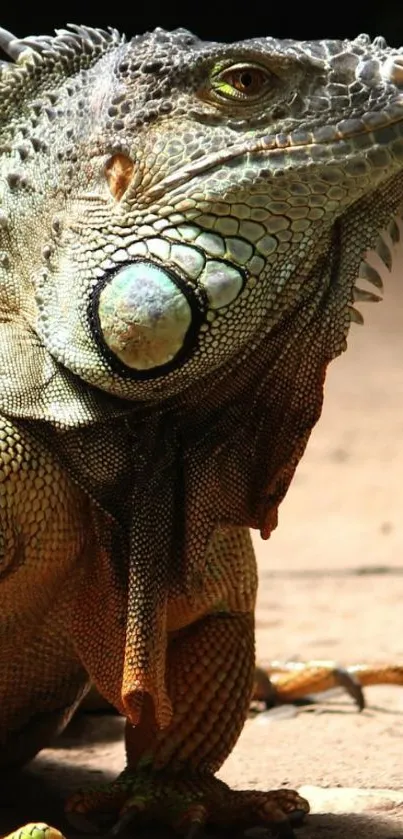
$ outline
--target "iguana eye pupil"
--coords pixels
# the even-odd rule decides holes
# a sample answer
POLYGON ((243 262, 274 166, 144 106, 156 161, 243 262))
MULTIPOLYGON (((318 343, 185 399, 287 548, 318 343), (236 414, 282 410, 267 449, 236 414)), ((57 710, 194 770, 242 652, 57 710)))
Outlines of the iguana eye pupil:
POLYGON ((260 93, 267 81, 267 74, 258 68, 245 69, 247 70, 237 71, 234 75, 233 84, 235 88, 246 95, 255 95, 260 93))
POLYGON ((242 73, 239 78, 242 86, 245 87, 249 87, 250 84, 252 84, 252 77, 251 73, 242 73))
POLYGON ((240 80, 241 86, 247 88, 252 85, 253 81, 253 78, 251 73, 249 72, 245 72, 240 75, 240 80))

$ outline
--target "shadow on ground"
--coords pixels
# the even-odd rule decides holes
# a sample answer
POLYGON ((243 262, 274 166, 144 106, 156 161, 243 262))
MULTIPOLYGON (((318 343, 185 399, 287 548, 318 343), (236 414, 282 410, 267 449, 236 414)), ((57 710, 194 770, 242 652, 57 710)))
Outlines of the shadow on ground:
MULTIPOLYGON (((8 776, 7 780, 1 779, 1 792, 0 796, 1 818, 0 830, 2 834, 15 829, 25 823, 45 820, 59 828, 70 839, 80 839, 88 834, 80 834, 69 825, 63 814, 62 789, 59 785, 57 793, 48 776, 48 767, 45 766, 43 776, 39 773, 33 776, 29 769, 17 776, 8 776)), ((295 839, 396 839, 402 837, 402 826, 373 814, 315 814, 308 817, 303 825, 295 830, 295 839)), ((122 839, 172 839, 178 839, 171 830, 158 825, 153 825, 121 833, 122 839)), ((245 835, 244 831, 210 829, 200 836, 202 837, 239 839, 245 835)), ((94 786, 94 775, 82 768, 74 769, 75 779, 78 786, 94 786)), ((265 839, 276 835, 265 830, 253 829, 245 834, 256 839, 265 839)), ((102 773, 102 781, 108 780, 108 773, 102 773)), ((106 836, 110 839, 110 834, 102 833, 98 837, 106 836)))
MULTIPOLYGON (((84 835, 71 828, 63 814, 63 803, 67 796, 79 788, 90 788, 99 783, 105 783, 114 779, 121 768, 123 751, 122 747, 123 719, 109 715, 83 714, 77 716, 51 749, 46 750, 23 771, 4 774, 0 779, 0 834, 4 834, 28 822, 46 821, 56 826, 65 833, 68 839, 77 839, 84 835), (81 763, 74 758, 78 749, 81 753, 81 763), (107 754, 113 755, 109 767, 107 754)), ((392 839, 403 836, 397 807, 386 817, 377 813, 341 814, 312 814, 296 832, 296 839, 373 839, 392 839)), ((155 825, 124 832, 121 839, 127 839, 134 836, 138 839, 170 839, 174 835, 169 829, 155 825)), ((210 829, 204 834, 208 837, 240 837, 244 835, 243 831, 210 829)), ((258 839, 274 835, 264 830, 254 829, 248 833, 258 839)))

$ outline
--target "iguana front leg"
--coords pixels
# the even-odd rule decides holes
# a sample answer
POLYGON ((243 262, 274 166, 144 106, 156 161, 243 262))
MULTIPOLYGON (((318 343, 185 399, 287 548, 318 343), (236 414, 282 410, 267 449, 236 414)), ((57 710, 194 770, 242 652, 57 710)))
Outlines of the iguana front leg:
POLYGON ((285 790, 271 792, 233 791, 213 776, 232 750, 248 715, 254 677, 254 607, 256 591, 256 565, 249 533, 245 528, 224 528, 216 531, 210 543, 205 562, 201 588, 196 598, 181 596, 170 600, 167 620, 169 631, 165 671, 165 687, 174 713, 168 726, 158 728, 158 695, 153 705, 150 695, 144 695, 139 722, 134 726, 127 724, 127 769, 112 785, 76 795, 68 802, 67 811, 75 826, 87 828, 89 822, 125 820, 148 821, 157 819, 185 834, 197 824, 208 822, 230 825, 274 824, 291 836, 290 818, 308 813, 308 805, 296 792, 285 790))
POLYGON ((76 828, 89 827, 87 823, 109 815, 112 820, 159 820, 186 834, 194 825, 206 822, 229 825, 275 824, 286 835, 290 835, 289 819, 301 817, 309 811, 308 803, 295 792, 285 789, 269 792, 231 790, 213 775, 231 752, 242 729, 248 710, 254 674, 253 614, 234 613, 212 613, 172 636, 169 644, 167 685, 174 709, 174 719, 167 729, 159 730, 155 723, 151 702, 144 705, 140 724, 135 727, 127 726, 127 768, 113 786, 76 796, 68 803, 68 814, 76 828))

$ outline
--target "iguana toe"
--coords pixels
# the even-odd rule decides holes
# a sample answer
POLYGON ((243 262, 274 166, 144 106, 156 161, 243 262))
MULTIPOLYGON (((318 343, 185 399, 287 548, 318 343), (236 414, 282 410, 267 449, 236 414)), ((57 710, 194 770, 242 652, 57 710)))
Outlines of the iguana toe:
POLYGON ((124 772, 117 781, 106 787, 101 787, 82 794, 78 793, 68 802, 66 815, 73 824, 81 829, 114 823, 112 833, 117 836, 130 824, 144 824, 148 822, 158 822, 169 826, 186 839, 193 839, 206 823, 226 827, 238 827, 267 826, 283 839, 290 839, 293 835, 293 825, 301 821, 309 811, 308 802, 295 791, 282 789, 272 791, 232 790, 223 782, 210 774, 169 776, 165 773, 137 772, 124 772))

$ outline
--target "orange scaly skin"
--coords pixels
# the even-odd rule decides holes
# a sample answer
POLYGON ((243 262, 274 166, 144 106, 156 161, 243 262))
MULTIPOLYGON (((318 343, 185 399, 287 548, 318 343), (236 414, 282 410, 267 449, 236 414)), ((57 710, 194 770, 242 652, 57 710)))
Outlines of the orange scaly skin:
MULTIPOLYGON (((127 727, 128 770, 114 788, 75 796, 66 807, 73 822, 78 825, 108 811, 114 819, 131 808, 136 812, 139 800, 149 797, 148 817, 157 812, 181 831, 194 822, 212 817, 220 822, 286 821, 286 815, 293 810, 307 812, 308 804, 293 792, 234 794, 213 776, 234 747, 247 715, 254 678, 254 651, 253 614, 257 581, 254 555, 248 530, 234 529, 218 531, 206 556, 204 588, 192 609, 182 598, 169 602, 166 694, 174 712, 168 728, 157 727, 151 702, 144 702, 139 723, 127 727), (203 807, 196 807, 202 795, 203 807)), ((4 424, 0 439, 12 440, 16 453, 10 469, 11 482, 4 480, 3 526, 11 536, 18 520, 21 539, 27 542, 24 585, 16 591, 13 574, 4 579, 4 615, 8 619, 7 604, 16 604, 15 626, 16 637, 31 654, 20 666, 21 689, 15 682, 14 671, 2 683, 3 732, 4 744, 1 756, 3 765, 26 760, 65 724, 70 713, 59 714, 60 701, 66 701, 66 688, 59 672, 43 671, 43 660, 37 650, 62 650, 64 678, 67 672, 73 699, 81 696, 87 679, 72 649, 67 670, 66 639, 77 631, 95 667, 100 666, 92 634, 84 632, 88 603, 99 597, 100 614, 106 582, 101 553, 96 554, 96 535, 91 528, 91 512, 83 495, 58 469, 58 465, 9 424, 4 424), (46 557, 51 550, 53 566, 61 572, 65 565, 65 583, 59 590, 59 575, 44 574, 41 599, 33 603, 30 593, 37 580, 37 556, 46 557), (27 640, 18 624, 18 614, 27 614, 35 627, 43 611, 48 615, 34 641, 29 642, 29 623, 24 622, 27 640), (42 711, 35 697, 39 683, 46 692, 43 720, 29 721, 33 702, 42 711), (14 686, 21 703, 9 701, 14 686), (13 733, 16 718, 24 726, 13 733), (51 474, 56 482, 54 487, 45 477, 51 474)), ((110 669, 108 684, 98 683, 107 698, 123 711, 121 696, 122 675, 110 669)), ((123 681, 134 681, 143 675, 129 669, 124 672, 123 681)), ((3 673, 11 656, 11 650, 4 650, 3 673)), ((25 833, 15 832, 12 839, 25 839, 25 833)), ((30 828, 27 836, 41 839, 30 828)), ((114 635, 114 648, 118 653, 118 638, 114 635)))
POLYGON ((362 688, 367 686, 383 684, 403 685, 403 666, 392 664, 358 664, 343 668, 331 661, 273 662, 268 668, 256 667, 252 697, 253 700, 265 702, 269 706, 280 704, 290 703, 307 698, 311 694, 317 694, 339 687, 345 690, 354 700, 360 712, 365 706, 365 698, 362 688))
POLYGON ((156 726, 151 704, 147 703, 143 708, 141 721, 138 726, 128 725, 126 731, 128 769, 106 795, 102 788, 90 794, 76 795, 68 803, 67 813, 78 828, 89 818, 96 818, 97 813, 109 811, 112 817, 139 814, 146 808, 147 818, 158 817, 172 824, 179 832, 186 832, 193 824, 213 819, 217 823, 250 825, 264 820, 285 822, 285 815, 295 810, 308 811, 307 803, 290 791, 266 793, 234 793, 213 776, 235 745, 247 714, 253 679, 253 614, 232 613, 210 615, 173 635, 168 651, 167 687, 175 712, 169 728, 162 730, 156 726), (222 651, 218 662, 216 653, 217 647, 222 651))
MULTIPOLYGON (((204 43, 185 30, 152 32, 128 42, 118 32, 71 26, 54 36, 18 40, 0 27, 0 47, 10 60, 0 63, 0 593, 0 766, 26 762, 65 726, 91 683, 127 718, 127 769, 111 787, 76 795, 66 807, 74 823, 146 821, 156 816, 189 837, 205 822, 274 827, 284 838, 293 836, 291 823, 307 813, 309 805, 291 790, 233 792, 213 776, 234 746, 247 714, 254 682, 254 615, 257 579, 248 528, 257 528, 266 539, 277 524, 277 513, 320 412, 327 364, 345 349, 350 323, 363 321, 352 303, 379 300, 378 294, 357 286, 357 276, 380 289, 380 273, 362 257, 369 247, 390 268, 392 246, 401 236, 397 217, 403 193, 403 53, 362 35, 353 41, 293 42, 263 37, 233 45, 204 43)), ((317 691, 333 681, 355 687, 341 670, 312 664, 307 675, 272 674, 280 696, 291 698, 314 684, 317 691)), ((12 839, 55 839, 50 827, 30 825, 12 839)))

